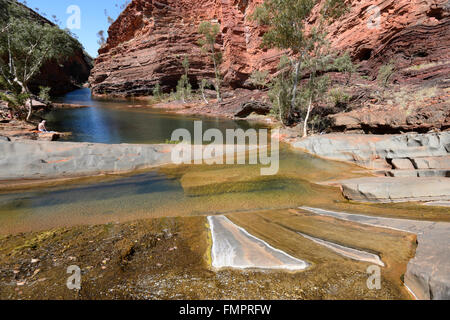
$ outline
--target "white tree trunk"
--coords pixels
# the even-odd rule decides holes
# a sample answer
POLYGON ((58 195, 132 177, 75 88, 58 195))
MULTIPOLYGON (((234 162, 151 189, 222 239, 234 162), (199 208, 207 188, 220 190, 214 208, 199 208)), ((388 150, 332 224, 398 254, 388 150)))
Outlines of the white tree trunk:
POLYGON ((30 121, 32 114, 33 105, 32 101, 32 97, 30 97, 29 100, 29 105, 28 114, 26 120, 26 121, 30 121))
POLYGON ((206 104, 209 104, 208 100, 206 98, 204 93, 204 89, 202 87, 201 91, 203 99, 206 104))
POLYGON ((312 98, 311 96, 309 103, 307 114, 305 118, 304 125, 303 131, 304 129, 303 137, 307 137, 308 135, 308 125, 309 119, 312 109, 312 98))
POLYGON ((294 110, 296 105, 296 98, 298 82, 300 65, 301 61, 297 61, 296 65, 295 63, 294 81, 293 87, 292 90, 291 109, 289 113, 291 114, 292 110, 294 110))

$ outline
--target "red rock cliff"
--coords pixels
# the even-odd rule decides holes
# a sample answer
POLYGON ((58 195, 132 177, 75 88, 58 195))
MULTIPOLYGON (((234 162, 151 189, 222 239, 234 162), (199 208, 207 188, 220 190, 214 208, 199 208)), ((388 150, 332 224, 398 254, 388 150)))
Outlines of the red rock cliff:
MULTIPOLYGON (((264 50, 260 48, 261 36, 264 31, 248 18, 261 0, 134 0, 111 26, 107 43, 100 51, 91 74, 90 81, 94 94, 105 94, 129 96, 150 94, 153 87, 158 82, 166 89, 174 88, 182 72, 181 62, 183 55, 187 54, 191 63, 190 77, 192 81, 207 77, 213 77, 212 67, 197 45, 198 36, 197 32, 198 24, 202 21, 216 21, 220 23, 222 32, 218 44, 224 50, 224 62, 221 67, 224 75, 226 84, 232 87, 242 87, 254 69, 275 69, 280 53, 275 50, 264 50)), ((393 59, 399 68, 427 63, 438 63, 440 68, 425 72, 407 72, 400 75, 399 81, 433 79, 439 82, 444 81, 450 70, 450 31, 450 0, 351 0, 350 11, 329 27, 330 38, 334 46, 341 51, 349 50, 355 59, 361 61, 368 74, 374 74, 380 65, 393 59), (379 20, 376 15, 377 11, 369 7, 377 4, 380 13, 379 20)), ((314 23, 316 15, 313 13, 309 23, 314 23)))

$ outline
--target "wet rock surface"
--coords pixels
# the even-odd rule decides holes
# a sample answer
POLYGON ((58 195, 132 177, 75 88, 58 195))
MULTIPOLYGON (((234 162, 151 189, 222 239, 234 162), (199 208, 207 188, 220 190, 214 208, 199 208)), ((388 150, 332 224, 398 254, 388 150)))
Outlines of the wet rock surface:
POLYGON ((243 299, 364 299, 409 299, 390 278, 382 278, 383 290, 369 290, 366 285, 367 278, 366 265, 340 259, 332 259, 303 272, 290 272, 251 270, 244 271, 228 269, 215 272, 210 269, 210 242, 205 217, 171 218, 138 221, 131 223, 76 227, 37 233, 29 233, 12 236, 0 236, 0 299, 73 299, 77 300, 96 299, 102 300, 119 299, 145 300, 152 299, 222 299, 226 300, 243 299), (74 265, 81 268, 81 290, 68 290, 67 285, 67 268, 74 265))
POLYGON ((419 299, 450 300, 450 239, 448 235, 450 234, 450 223, 440 222, 434 222, 400 219, 395 219, 379 217, 371 217, 362 215, 331 211, 314 208, 302 208, 305 210, 321 215, 334 217, 367 225, 378 226, 411 232, 417 235, 418 246, 416 250, 416 256, 409 262, 407 270, 405 274, 405 284, 419 299))

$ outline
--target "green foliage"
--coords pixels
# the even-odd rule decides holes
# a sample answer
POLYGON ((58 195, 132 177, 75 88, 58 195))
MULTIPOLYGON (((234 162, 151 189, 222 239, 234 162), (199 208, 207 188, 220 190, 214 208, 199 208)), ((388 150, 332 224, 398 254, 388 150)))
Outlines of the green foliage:
POLYGON ((262 71, 256 70, 254 71, 253 71, 249 79, 251 84, 257 88, 262 89, 268 86, 268 78, 269 72, 267 71, 262 71))
POLYGON ((7 103, 9 109, 12 111, 13 115, 20 119, 25 119, 26 117, 25 102, 30 98, 29 94, 22 92, 21 87, 17 85, 11 84, 4 79, 2 75, 0 75, 0 88, 6 91, 4 92, 0 92, 0 100, 1 100, 7 103))
POLYGON ((291 102, 291 95, 290 84, 284 79, 278 77, 271 83, 271 87, 268 94, 273 106, 271 113, 280 121, 284 124, 290 124, 291 120, 290 118, 291 114, 291 108, 290 110, 291 102))
POLYGON ((39 89, 40 89, 39 94, 39 99, 47 103, 49 103, 51 100, 50 94, 51 88, 49 87, 40 86, 39 89))
POLYGON ((191 98, 192 91, 192 87, 190 83, 188 75, 190 66, 187 56, 185 56, 182 62, 182 65, 184 69, 184 73, 179 80, 177 86, 177 98, 182 100, 185 103, 187 99, 191 98))
POLYGON ((17 112, 21 111, 22 108, 26 102, 29 98, 29 94, 17 92, 12 92, 4 93, 0 92, 0 99, 8 104, 8 107, 16 111, 17 112))
POLYGON ((8 18, 8 4, 6 0, 0 0, 0 28, 4 25, 8 18))
POLYGON ((220 25, 205 21, 199 25, 198 32, 203 36, 198 42, 204 52, 208 54, 214 65, 215 77, 215 84, 214 84, 217 95, 217 98, 219 102, 222 100, 221 95, 221 86, 222 78, 219 67, 222 62, 222 52, 216 50, 215 46, 217 38, 220 33, 220 25))
MULTIPOLYGON (((29 11, 19 5, 15 2, 6 2, 7 20, 3 20, 0 26, 3 30, 0 34, 0 74, 3 82, 11 88, 15 89, 10 91, 17 95, 16 89, 20 86, 20 94, 29 94, 28 84, 40 70, 43 65, 50 60, 54 60, 61 62, 76 50, 81 50, 82 46, 77 40, 72 37, 69 31, 59 29, 58 27, 50 24, 39 23, 29 17, 29 11)), ((28 117, 29 120, 32 111, 30 106, 28 117)), ((16 103, 21 102, 21 99, 15 99, 16 103)))
POLYGON ((205 89, 209 87, 210 85, 207 79, 202 79, 200 83, 200 89, 203 99, 207 105, 209 103, 207 99, 206 98, 205 93, 205 89))
POLYGON ((52 59, 56 59, 60 61, 69 56, 77 49, 82 49, 77 40, 73 39, 68 32, 57 27, 46 24, 42 25, 32 21, 26 21, 21 19, 13 18, 10 21, 7 35, 2 34, 0 41, 0 56, 3 63, 2 70, 10 64, 9 57, 9 53, 11 55, 14 72, 24 84, 30 80, 39 71, 41 66, 46 62, 52 59))
POLYGON ((210 84, 208 80, 206 79, 202 79, 200 83, 200 88, 203 92, 206 88, 210 87, 210 84))
POLYGON ((183 61, 182 60, 182 65, 186 75, 187 75, 190 67, 189 59, 188 59, 187 55, 185 55, 183 61))
POLYGON ((220 26, 217 24, 212 24, 211 22, 205 21, 200 23, 198 30, 199 33, 205 37, 200 39, 199 40, 199 45, 202 47, 207 47, 207 51, 211 51, 211 46, 214 46, 216 42, 217 36, 219 35, 220 31, 220 26))
POLYGON ((182 75, 178 82, 176 90, 176 95, 177 99, 181 99, 185 104, 188 98, 189 99, 192 93, 192 87, 187 76, 186 75, 182 75))
POLYGON ((391 79, 395 72, 395 66, 391 61, 389 64, 381 66, 381 68, 379 70, 377 80, 380 85, 386 88, 389 86, 389 83, 391 79))
MULTIPOLYGON (((318 1, 313 0, 265 0, 263 4, 256 9, 252 17, 260 23, 268 26, 268 30, 263 37, 263 46, 272 47, 284 50, 290 50, 294 55, 290 58, 283 58, 281 62, 279 76, 272 81, 269 96, 274 106, 273 111, 284 124, 291 124, 297 116, 304 120, 304 136, 308 130, 308 123, 314 107, 329 88, 330 80, 323 74, 332 68, 336 56, 329 51, 329 44, 326 40, 325 23, 330 19, 334 19, 346 12, 345 0, 327 0, 315 27, 307 32, 305 30, 306 21, 310 15, 312 10, 318 1), (306 76, 307 80, 299 81, 306 76)), ((343 59, 341 63, 349 61, 343 59)), ((351 66, 346 65, 345 70, 351 66)))
POLYGON ((350 102, 351 96, 345 92, 342 88, 335 88, 329 91, 329 98, 335 107, 342 107, 346 105, 350 102))
POLYGON ((162 92, 161 87, 159 82, 158 82, 153 89, 153 92, 152 93, 155 98, 160 99, 162 95, 162 92))
POLYGON ((345 14, 349 11, 349 7, 346 5, 345 1, 339 0, 326 0, 321 12, 324 17, 330 20, 334 20, 340 17, 345 14))
POLYGON ((352 75, 357 72, 358 66, 354 64, 348 52, 345 53, 345 54, 336 58, 334 62, 334 68, 336 68, 336 70, 340 72, 344 72, 348 74, 347 82, 347 86, 350 83, 352 75))
POLYGON ((304 22, 309 16, 313 8, 316 4, 314 0, 265 0, 263 4, 256 9, 252 17, 261 24, 266 25, 270 27, 268 32, 263 35, 263 45, 270 47, 276 47, 282 49, 289 49, 296 53, 304 50, 307 39, 304 33, 304 22))
POLYGON ((285 124, 290 124, 292 91, 292 77, 289 71, 286 67, 289 63, 289 59, 285 56, 281 58, 280 63, 278 67, 279 73, 277 77, 272 80, 268 94, 273 106, 272 110, 272 114, 277 117, 278 120, 285 124))

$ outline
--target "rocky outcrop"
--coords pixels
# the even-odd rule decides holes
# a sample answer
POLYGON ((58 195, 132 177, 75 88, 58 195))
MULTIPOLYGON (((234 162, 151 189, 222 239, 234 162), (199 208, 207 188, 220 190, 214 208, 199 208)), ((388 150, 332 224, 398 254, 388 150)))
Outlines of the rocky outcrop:
POLYGON ((450 93, 439 97, 432 97, 431 101, 418 102, 404 102, 400 104, 396 104, 390 101, 388 105, 377 105, 366 106, 348 112, 340 113, 329 116, 332 131, 345 132, 360 131, 366 133, 380 134, 408 132, 412 131, 424 133, 434 130, 448 130, 450 127, 450 93))
POLYGON ((353 135, 339 134, 316 136, 310 137, 293 143, 293 147, 305 150, 313 154, 330 159, 335 160, 351 162, 364 167, 375 170, 378 175, 385 175, 385 177, 373 177, 340 181, 343 193, 347 199, 365 202, 394 202, 450 200, 450 138, 450 132, 428 134, 413 134, 380 136, 372 135, 353 135))
MULTIPOLYGON (((172 160, 172 152, 177 145, 157 145, 121 144, 117 145, 111 144, 79 143, 39 141, 15 141, 9 142, 0 140, 0 180, 43 179, 68 178, 106 174, 113 174, 131 172, 163 165, 175 164, 172 160)), ((257 146, 238 145, 230 151, 222 145, 221 151, 217 151, 213 156, 219 158, 229 154, 242 153, 257 148, 257 146)), ((191 146, 192 160, 199 160, 198 156, 194 151, 194 146, 191 146)), ((200 157, 203 158, 205 152, 200 152, 200 157)), ((204 144, 203 151, 208 147, 204 144)))
POLYGON ((33 92, 38 93, 40 86, 46 86, 51 88, 51 95, 62 95, 77 89, 80 89, 88 80, 93 64, 93 60, 87 53, 82 50, 79 50, 59 64, 57 61, 51 61, 45 64, 41 69, 38 75, 34 77, 29 86, 33 92))
MULTIPOLYGON (((358 165, 371 169, 395 169, 395 164, 408 159, 420 163, 431 157, 436 161, 440 161, 441 157, 444 163, 450 154, 450 132, 440 132, 442 133, 419 134, 387 135, 334 134, 326 135, 312 136, 293 143, 294 148, 303 149, 313 154, 334 160, 353 162, 358 165)), ((415 168, 422 169, 422 166, 415 168)), ((402 169, 411 169, 409 165, 408 168, 402 169)))
POLYGON ((445 81, 450 70, 450 53, 447 49, 450 43, 450 35, 448 31, 450 26, 450 1, 446 0, 383 0, 369 1, 364 0, 360 1, 351 1, 351 8, 349 12, 329 27, 330 38, 337 49, 350 51, 354 58, 359 61, 368 74, 375 76, 380 66, 391 61, 396 65, 397 70, 403 70, 397 77, 397 81, 401 82, 420 83, 425 80, 445 81), (431 62, 442 64, 433 68, 411 68, 411 66, 422 66, 431 62))
POLYGON ((56 141, 63 136, 67 136, 71 134, 67 133, 62 133, 54 132, 42 133, 37 130, 37 124, 28 123, 23 121, 13 120, 2 120, 0 123, 0 141, 3 140, 8 139, 8 141, 22 141, 27 140, 50 141, 56 141))
POLYGON ((246 102, 241 104, 239 110, 235 115, 235 117, 240 118, 245 118, 252 114, 253 113, 260 115, 266 115, 270 113, 271 109, 271 105, 260 101, 249 101, 251 102, 246 102))
MULTIPOLYGON (((90 80, 94 94, 103 94, 127 96, 151 94, 153 86, 159 82, 165 90, 174 88, 182 73, 182 55, 188 55, 191 64, 190 77, 194 84, 201 78, 213 78, 213 68, 198 46, 197 26, 202 21, 217 21, 221 26, 221 33, 216 44, 225 52, 222 67, 225 83, 233 88, 245 86, 250 74, 256 69, 274 71, 281 53, 275 50, 264 50, 259 47, 264 28, 257 25, 249 18, 254 9, 263 0, 233 0, 229 1, 209 0, 134 0, 110 27, 107 44, 100 49, 90 80)), ((421 83, 431 80, 442 85, 450 70, 450 58, 448 48, 450 41, 448 30, 450 23, 448 0, 374 0, 351 1, 349 12, 329 26, 330 38, 333 46, 342 51, 349 50, 354 58, 360 62, 366 74, 374 76, 381 65, 393 60, 399 70, 397 82, 421 83), (433 68, 404 69, 431 63, 441 63, 433 68), (380 12, 380 19, 375 19, 371 5, 376 5, 380 12)), ((309 21, 311 25, 315 23, 320 4, 315 9, 309 21)))
POLYGON ((396 178, 388 177, 380 177, 378 178, 367 178, 353 179, 344 181, 340 181, 344 196, 348 199, 363 202, 381 202, 385 203, 396 202, 417 202, 450 200, 450 178, 434 178, 400 177, 396 178))
POLYGON ((218 38, 218 44, 224 51, 224 62, 222 66, 225 82, 232 86, 241 86, 253 69, 260 68, 276 56, 276 52, 260 50, 260 30, 247 19, 258 1, 247 1, 239 0, 227 1, 205 0, 194 1, 190 0, 134 0, 110 27, 107 44, 99 50, 99 56, 95 61, 90 81, 94 94, 109 94, 126 96, 151 94, 153 86, 159 82, 166 91, 175 87, 183 71, 181 63, 184 55, 188 55, 191 68, 189 74, 192 82, 196 83, 200 78, 214 78, 213 67, 207 56, 203 54, 197 43, 199 38, 198 25, 203 21, 217 21, 221 26, 221 34, 218 38))
POLYGON ((52 178, 73 177, 88 175, 96 175, 104 173, 115 173, 132 171, 164 164, 171 163, 171 146, 133 145, 108 145, 85 143, 51 142, 42 141, 24 142, 0 142, 0 180, 52 178))

